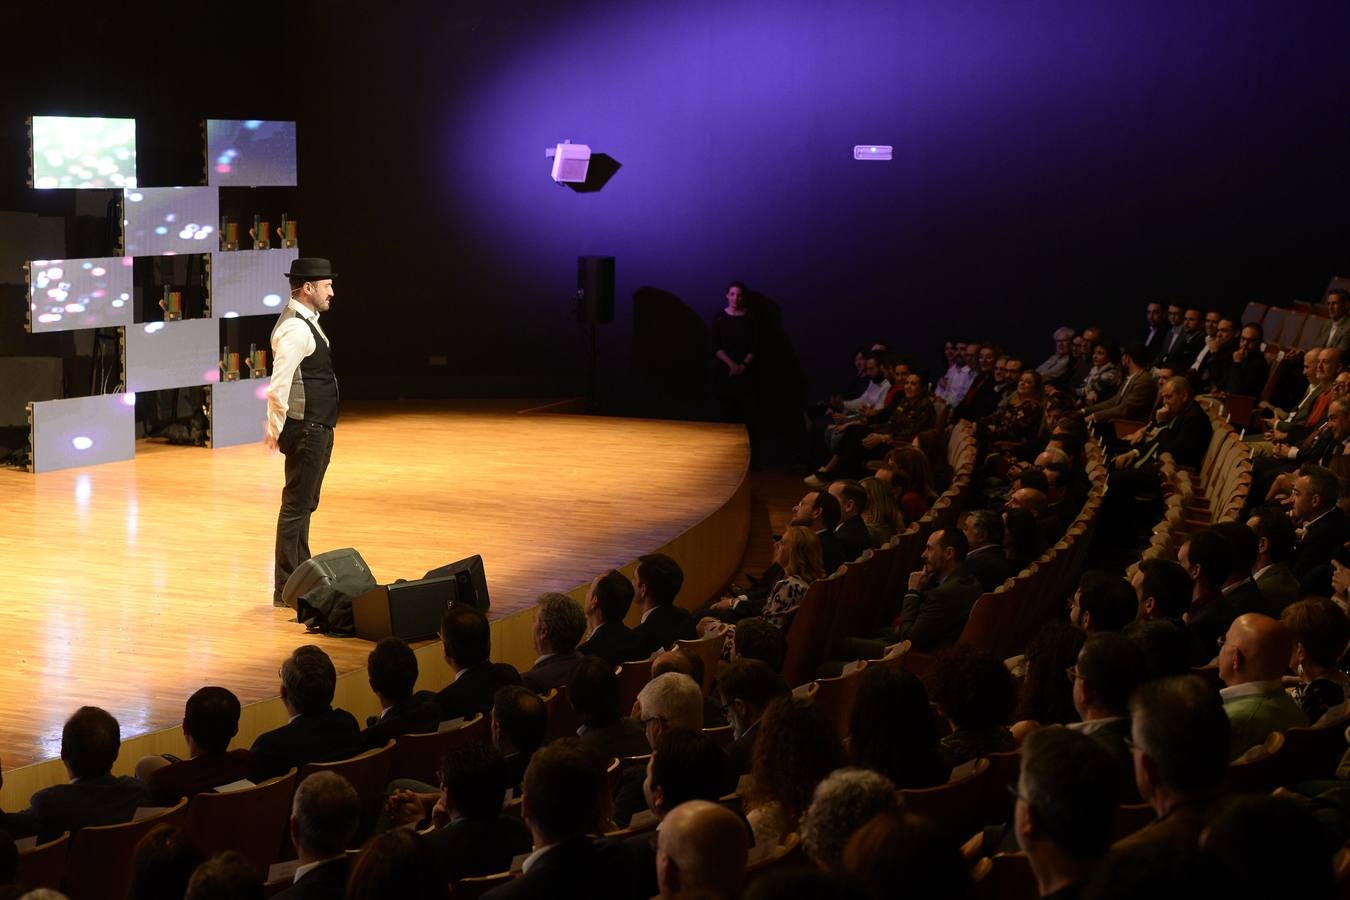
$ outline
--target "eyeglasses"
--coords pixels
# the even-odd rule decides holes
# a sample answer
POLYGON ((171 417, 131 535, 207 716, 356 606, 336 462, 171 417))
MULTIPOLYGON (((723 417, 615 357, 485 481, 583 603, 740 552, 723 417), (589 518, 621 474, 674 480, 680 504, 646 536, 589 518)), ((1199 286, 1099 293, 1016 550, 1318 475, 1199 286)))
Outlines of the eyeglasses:
POLYGON ((1065 673, 1070 683, 1075 683, 1079 677, 1079 672, 1076 665, 1066 667, 1065 673))
POLYGON ((1226 639, 1226 635, 1221 635, 1216 638, 1216 646, 1221 648, 1224 646, 1226 639))

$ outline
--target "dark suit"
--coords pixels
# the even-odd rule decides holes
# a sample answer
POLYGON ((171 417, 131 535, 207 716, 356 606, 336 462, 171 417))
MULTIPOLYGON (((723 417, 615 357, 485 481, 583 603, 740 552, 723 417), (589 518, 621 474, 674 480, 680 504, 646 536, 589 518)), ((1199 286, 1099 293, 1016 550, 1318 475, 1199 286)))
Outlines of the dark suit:
POLYGON ((644 728, 637 720, 630 717, 625 717, 612 724, 601 728, 584 727, 579 736, 582 744, 594 750, 605 760, 620 757, 642 756, 651 752, 644 728))
POLYGON ((756 720, 745 732, 726 747, 728 786, 724 793, 730 793, 734 792, 740 777, 749 773, 752 767, 754 749, 758 734, 760 721, 756 720))
POLYGON ((1300 582, 1302 593, 1306 595, 1330 596, 1332 568, 1330 563, 1332 555, 1344 543, 1346 535, 1346 517, 1339 507, 1333 505, 1326 513, 1306 526, 1303 537, 1297 544, 1291 568, 1300 582))
MULTIPOLYGON (((822 549, 822 563, 826 575, 833 574, 840 566, 856 557, 845 558, 845 549, 842 543, 836 535, 828 529, 823 529, 816 534, 822 549)), ((773 583, 766 579, 765 583, 771 588, 773 583)))
POLYGON ((1178 466, 1199 469, 1212 437, 1213 429, 1209 417, 1199 404, 1192 400, 1179 414, 1169 419, 1165 425, 1159 429, 1154 439, 1141 449, 1141 456, 1149 455, 1154 462, 1164 453, 1170 453, 1178 466))
POLYGON ((1092 414, 1097 421, 1107 422, 1121 419, 1142 421, 1147 420, 1156 402, 1157 386, 1147 370, 1143 370, 1127 378, 1115 395, 1103 401, 1085 408, 1084 412, 1092 414))
POLYGON ((910 591, 904 597, 898 639, 911 641, 915 651, 927 652, 955 644, 969 616, 972 607, 983 591, 977 578, 963 568, 959 568, 938 585, 920 592, 910 591))
POLYGON ((630 900, 637 895, 633 892, 633 875, 622 853, 613 843, 601 845, 586 837, 576 837, 552 846, 531 865, 530 869, 508 883, 495 888, 483 895, 484 900, 630 900))
POLYGON ((1150 368, 1154 361, 1161 356, 1169 337, 1170 329, 1161 325, 1155 328, 1149 326, 1142 341, 1146 351, 1145 358, 1137 361, 1141 365, 1150 368))
POLYGON ((646 655, 644 640, 622 622, 604 622, 595 629, 588 640, 578 647, 578 651, 584 654, 598 657, 613 665, 642 658, 646 655))
POLYGON ((978 373, 964 397, 956 407, 953 413, 953 422, 964 419, 976 421, 989 415, 997 408, 999 395, 995 388, 993 374, 978 373))
POLYGON ((0 816, 0 828, 16 838, 37 834, 39 843, 46 843, 57 838, 65 831, 75 832, 84 827, 118 824, 130 821, 137 808, 152 806, 153 800, 150 790, 134 778, 108 774, 97 778, 83 779, 42 789, 32 795, 29 808, 22 812, 0 816))
POLYGON ((668 648, 677 640, 696 640, 696 624, 692 615, 689 611, 677 606, 654 606, 634 631, 643 643, 644 654, 648 655, 656 650, 668 648))
POLYGON ((291 886, 275 896, 276 900, 341 900, 345 896, 346 884, 350 869, 350 860, 345 856, 325 862, 310 870, 291 886))
POLYGON ((404 734, 422 734, 436 731, 441 720, 439 707, 436 701, 435 694, 429 691, 419 691, 406 700, 396 703, 379 717, 371 717, 362 736, 367 750, 382 747, 390 740, 404 734))
POLYGON ((521 684, 520 674, 514 667, 503 663, 485 662, 462 670, 457 678, 436 694, 436 701, 440 708, 441 721, 471 717, 477 713, 490 711, 495 693, 500 687, 521 684))
POLYGON ((1301 597, 1301 585, 1287 563, 1276 563, 1268 566, 1256 579, 1257 586, 1270 602, 1272 607, 1280 612, 1301 597))
POLYGON ((1231 394, 1260 398, 1269 376, 1269 365, 1263 353, 1257 351, 1248 353, 1242 362, 1233 362, 1231 352, 1213 382, 1217 388, 1231 394))
POLYGON ((654 898, 660 893, 656 875, 656 863, 658 832, 654 829, 627 838, 606 840, 601 842, 612 846, 624 856, 626 870, 633 873, 635 879, 631 886, 631 897, 636 898, 654 898))
POLYGON ((1259 613, 1278 619, 1281 610, 1275 607, 1262 593, 1255 581, 1249 577, 1224 593, 1232 607, 1234 616, 1239 616, 1249 613, 1259 613))
POLYGON ((541 695, 568 682, 577 664, 583 655, 575 650, 569 653, 552 655, 538 662, 528 671, 521 674, 521 681, 525 686, 541 695))
POLYGON ((1218 655, 1218 638, 1225 635, 1235 616, 1233 607, 1228 597, 1220 596, 1198 607, 1193 605, 1187 612, 1186 624, 1188 632, 1193 636, 1192 657, 1191 662, 1193 666, 1205 666, 1218 655))
POLYGON ((1183 332, 1172 346, 1172 350, 1164 355, 1159 363, 1160 367, 1172 368, 1174 371, 1181 372, 1189 368, 1205 344, 1206 336, 1202 328, 1189 335, 1183 332))
POLYGON ((191 797, 219 786, 252 777, 255 767, 252 755, 244 748, 220 753, 211 753, 172 763, 151 773, 146 779, 146 785, 152 792, 154 805, 171 806, 183 797, 191 797))
POLYGON ((529 828, 518 818, 503 815, 490 819, 459 818, 445 826, 423 836, 423 842, 433 851, 441 881, 449 883, 467 877, 477 877, 507 871, 515 857, 531 850, 532 840, 529 828))
POLYGON ((979 581, 984 592, 991 592, 1005 581, 1012 573, 1003 548, 994 544, 987 544, 968 552, 964 562, 965 569, 979 581))
POLYGON ((648 809, 647 801, 643 789, 646 773, 646 767, 641 765, 632 765, 622 771, 619 785, 614 794, 614 822, 621 827, 627 827, 635 814, 648 809))
POLYGON ((1286 418, 1274 423, 1273 429, 1287 441, 1295 443, 1303 441, 1311 432, 1311 428, 1308 424, 1309 419, 1326 389, 1325 385, 1316 384, 1302 396, 1286 418))
POLYGON ((352 714, 342 709, 330 709, 323 712, 297 716, 292 722, 258 736, 251 748, 255 763, 254 782, 261 782, 286 773, 291 768, 300 768, 311 762, 327 762, 347 759, 363 752, 365 748, 359 725, 352 714))
POLYGON ((840 544, 844 561, 849 562, 855 560, 865 551, 871 548, 871 537, 866 524, 860 515, 856 515, 839 524, 834 531, 834 536, 840 544))

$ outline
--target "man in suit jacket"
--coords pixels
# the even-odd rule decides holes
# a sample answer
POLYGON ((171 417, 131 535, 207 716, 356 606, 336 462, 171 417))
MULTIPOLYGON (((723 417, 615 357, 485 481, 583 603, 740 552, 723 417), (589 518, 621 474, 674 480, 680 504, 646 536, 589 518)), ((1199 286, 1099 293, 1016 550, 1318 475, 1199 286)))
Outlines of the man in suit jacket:
POLYGON ((117 720, 101 708, 88 706, 79 708, 63 726, 60 755, 72 782, 41 789, 31 796, 29 808, 20 813, 0 814, 0 829, 17 838, 36 835, 40 844, 52 841, 66 831, 75 832, 84 827, 117 824, 130 821, 137 808, 152 805, 151 793, 141 782, 128 776, 113 776, 110 771, 120 751, 120 728, 117 720))
POLYGON ((1132 757, 1129 749, 1130 729, 1129 697, 1147 677, 1144 653, 1134 642, 1117 633, 1104 632, 1091 635, 1080 650, 1075 664, 1072 699, 1081 721, 1066 726, 1096 739, 1107 751, 1117 768, 1122 803, 1138 803, 1132 757))
POLYGON ((534 645, 538 656, 533 667, 521 676, 523 685, 542 695, 555 688, 565 685, 577 663, 583 656, 575 649, 586 631, 586 617, 581 605, 565 594, 549 592, 540 596, 536 605, 536 613, 532 633, 534 645))
POLYGON ((1285 692, 1281 679, 1288 669, 1294 641, 1280 621, 1258 614, 1247 614, 1234 619, 1219 654, 1219 675, 1227 686, 1220 692, 1231 727, 1230 759, 1235 759, 1264 742, 1269 733, 1308 725, 1300 706, 1285 692))
POLYGON ((563 738, 544 747, 535 754, 525 776, 522 817, 530 831, 535 849, 524 861, 522 875, 484 894, 485 900, 626 900, 633 896, 632 885, 637 873, 632 873, 623 852, 612 844, 600 844, 587 836, 597 831, 601 820, 600 797, 604 788, 603 776, 590 753, 576 739, 563 738))
POLYGON ((510 685, 498 689, 492 702, 490 723, 492 744, 501 752, 508 779, 507 786, 517 790, 520 786, 531 757, 547 739, 547 709, 539 695, 521 685, 510 685))
POLYGON ((1260 398, 1269 376, 1269 364, 1262 350, 1263 329, 1259 323, 1250 323, 1242 327, 1239 341, 1219 370, 1213 383, 1218 390, 1231 394, 1260 398))
POLYGON ((1169 368, 1179 372, 1189 368, 1205 345, 1205 335, 1202 325, 1202 315, 1198 309, 1187 309, 1183 317, 1181 331, 1174 335, 1168 350, 1159 362, 1159 366, 1169 368))
POLYGON ((965 569, 963 565, 969 542, 958 528, 946 528, 930 535, 923 554, 924 568, 910 575, 907 592, 904 598, 898 640, 911 640, 915 651, 929 652, 955 644, 969 616, 972 607, 983 591, 979 581, 965 569))
POLYGON ((183 797, 190 797, 213 788, 251 777, 255 768, 252 756, 246 749, 228 750, 229 744, 237 733, 241 707, 236 695, 223 687, 209 686, 200 689, 190 696, 185 706, 182 729, 191 756, 186 761, 158 755, 144 759, 137 763, 136 776, 150 789, 156 806, 171 806, 183 797))
POLYGON ((1345 515, 1337 505, 1339 493, 1339 481, 1333 473, 1321 466, 1306 466, 1300 473, 1294 484, 1292 515, 1302 526, 1291 567, 1301 586, 1303 595, 1331 596, 1331 557, 1344 544, 1347 532, 1345 515))
POLYGON ((1296 538, 1295 530, 1287 515, 1278 507, 1261 507, 1254 512, 1247 523, 1257 537, 1258 553, 1253 569, 1253 576, 1258 587, 1276 614, 1302 597, 1301 586, 1289 564, 1293 557, 1296 538))
POLYGON ((296 649, 281 667, 281 699, 291 720, 287 724, 258 736, 251 747, 255 764, 253 781, 261 782, 313 762, 325 762, 346 759, 359 754, 365 749, 358 723, 351 712, 331 707, 336 685, 336 671, 328 655, 316 645, 305 645, 296 649))
POLYGON ((1318 347, 1334 347, 1344 354, 1350 353, 1350 292, 1343 288, 1337 287, 1328 292, 1326 298, 1329 320, 1319 338, 1318 347))
POLYGON ((413 692, 420 669, 415 654, 405 641, 391 636, 381 640, 368 656, 368 681, 382 709, 381 715, 370 717, 362 737, 367 749, 382 747, 390 740, 404 734, 436 732, 440 719, 440 710, 431 691, 413 692))
POLYGON ((725 749, 727 759, 725 793, 733 792, 740 777, 750 772, 759 724, 767 707, 772 700, 791 693, 782 676, 758 659, 740 658, 720 670, 717 677, 717 690, 726 709, 735 738, 725 749))
POLYGON ((1179 466, 1200 469, 1213 432, 1212 425, 1207 414, 1193 399, 1190 383, 1184 376, 1174 376, 1162 384, 1161 395, 1168 419, 1151 438, 1145 438, 1139 446, 1115 458, 1116 469, 1131 469, 1156 468, 1163 453, 1170 453, 1179 466))
POLYGON ((1152 365, 1154 361, 1161 356, 1170 332, 1165 320, 1165 311, 1163 305, 1157 302, 1152 302, 1147 305, 1146 310, 1147 329, 1143 338, 1139 345, 1144 348, 1144 355, 1135 358, 1143 365, 1147 367, 1152 365))
POLYGON ((728 809, 716 803, 705 800, 693 800, 679 806, 664 819, 658 837, 656 876, 662 898, 685 896, 706 896, 722 900, 734 900, 742 896, 748 854, 749 834, 744 822, 728 809))
POLYGON ((635 598, 632 582, 617 571, 612 570, 593 581, 587 594, 585 608, 588 636, 578 649, 582 654, 600 657, 613 667, 623 662, 642 659, 648 655, 644 641, 623 622, 635 598))
POLYGON ((500 687, 521 684, 520 674, 512 665, 490 662, 491 640, 487 618, 474 607, 453 602, 442 617, 441 636, 444 656, 454 674, 453 681, 435 695, 442 721, 469 717, 491 709, 494 694, 500 687))
POLYGON ((345 778, 330 770, 309 775, 297 788, 293 800, 289 827, 291 839, 297 851, 299 865, 295 872, 293 885, 276 896, 283 900, 343 900, 350 865, 345 852, 360 825, 361 805, 357 792, 345 778))
POLYGON ((1198 531, 1182 544, 1178 552, 1178 562, 1192 579, 1192 599, 1184 617, 1188 632, 1193 635, 1192 650, 1194 655, 1191 661, 1193 666, 1206 666, 1217 654, 1217 641, 1225 634, 1236 614, 1228 597, 1223 594, 1222 587, 1233 568, 1234 553, 1231 543, 1212 527, 1198 531))
MULTIPOLYGON (((701 731, 703 724, 703 697, 701 687, 689 676, 675 672, 668 672, 652 679, 639 693, 634 713, 644 727, 649 746, 655 747, 665 732, 673 728, 701 731)), ((620 784, 614 795, 614 821, 622 827, 627 827, 633 815, 647 807, 642 785, 644 774, 640 768, 630 768, 622 774, 620 784)))
POLYGON ((670 646, 678 640, 694 640, 697 636, 694 618, 689 611, 674 605, 684 579, 683 573, 677 562, 665 554, 651 554, 640 557, 636 570, 635 596, 643 613, 635 632, 643 644, 646 655, 670 646))
POLYGON ((871 548, 871 536, 866 524, 861 516, 867 505, 867 493, 858 482, 849 480, 838 480, 829 485, 829 494, 835 498, 840 508, 840 522, 833 530, 834 537, 838 539, 845 563, 855 560, 865 551, 871 548))
POLYGON ((992 592, 1012 574, 1003 546, 1004 531, 1002 517, 991 510, 975 510, 965 516, 962 527, 970 548, 965 557, 965 569, 977 578, 984 592, 992 592))
POLYGON ((1156 401, 1157 388, 1146 366, 1147 353, 1142 344, 1129 344, 1122 350, 1121 361, 1126 377, 1118 391, 1112 396, 1098 403, 1085 407, 1084 413, 1092 416, 1095 422, 1109 422, 1121 419, 1142 421, 1147 420, 1156 401))
MULTIPOLYGON (((1315 348, 1304 352, 1302 360, 1302 376, 1307 383, 1301 394, 1290 398, 1287 402, 1294 404, 1284 417, 1274 419, 1264 433, 1265 440, 1279 440, 1283 442, 1301 442, 1310 432, 1309 419, 1323 393, 1332 386, 1320 379, 1319 370, 1321 350, 1315 348)), ((1290 382, 1294 379, 1280 379, 1290 382)))

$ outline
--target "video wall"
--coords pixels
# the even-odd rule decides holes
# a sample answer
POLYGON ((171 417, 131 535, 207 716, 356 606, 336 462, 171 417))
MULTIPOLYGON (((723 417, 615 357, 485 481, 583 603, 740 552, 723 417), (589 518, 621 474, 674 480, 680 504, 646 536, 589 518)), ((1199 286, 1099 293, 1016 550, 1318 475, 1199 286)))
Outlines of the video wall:
POLYGON ((135 392, 205 386, 212 448, 262 440, 268 379, 265 361, 222 343, 222 319, 279 315, 289 291, 285 274, 299 254, 297 224, 282 214, 279 221, 231 221, 221 216, 220 188, 295 187, 297 182, 295 122, 255 120, 207 120, 202 124, 204 185, 141 186, 136 171, 137 125, 133 118, 33 116, 30 122, 31 151, 28 185, 36 190, 120 190, 120 256, 82 259, 44 258, 26 262, 29 332, 48 332, 99 329, 115 332, 122 370, 102 395, 30 403, 31 471, 40 472, 128 459, 135 453, 135 392), (185 255, 201 261, 206 275, 205 303, 188 313, 180 293, 165 285, 156 303, 136 302, 155 288, 137 281, 137 259, 185 255))

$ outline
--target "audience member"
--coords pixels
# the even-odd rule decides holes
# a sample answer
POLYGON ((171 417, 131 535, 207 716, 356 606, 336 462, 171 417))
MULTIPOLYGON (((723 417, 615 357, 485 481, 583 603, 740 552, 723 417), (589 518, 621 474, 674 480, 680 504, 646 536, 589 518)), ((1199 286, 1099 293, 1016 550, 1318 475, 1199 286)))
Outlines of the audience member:
POLYGON ((1221 692, 1224 709, 1231 723, 1230 759, 1237 759, 1253 748, 1263 744, 1269 732, 1308 725, 1307 720, 1299 706, 1284 690, 1282 678, 1290 665, 1292 646, 1289 632, 1279 621, 1263 615, 1253 613, 1237 617, 1229 628, 1219 653, 1219 674, 1226 686, 1221 692))
POLYGON ((965 567, 979 582, 984 592, 991 592, 1013 575, 1004 548, 1004 532, 1003 521, 999 513, 989 510, 974 510, 964 517, 962 530, 967 539, 969 548, 965 557, 965 567))
POLYGON ((631 581, 614 569, 593 580, 588 592, 585 605, 586 618, 589 631, 584 642, 577 648, 582 654, 600 657, 614 667, 626 661, 636 661, 648 655, 644 641, 624 623, 634 597, 634 589, 631 581))
POLYGON ((968 761, 993 752, 1007 752, 1015 749, 1015 742, 1009 728, 1017 691, 1016 681, 1002 662, 987 652, 965 647, 957 647, 943 654, 939 659, 934 677, 933 700, 939 712, 950 724, 951 732, 939 740, 938 752, 944 766, 950 770, 968 761))
POLYGON ((1202 325, 1202 317, 1199 309, 1187 309, 1184 314, 1180 331, 1175 336, 1170 348, 1159 363, 1180 371, 1188 369, 1205 345, 1205 335, 1202 325))
POLYGON ((770 702, 789 693, 787 684, 780 675, 758 659, 742 658, 733 662, 717 674, 717 689, 735 738, 726 748, 729 788, 734 790, 736 779, 749 772, 754 755, 755 743, 759 736, 759 725, 770 702))
POLYGON ((404 829, 395 829, 378 835, 370 840, 352 866, 345 900, 387 900, 392 897, 401 900, 445 900, 446 885, 439 877, 431 849, 416 835, 404 829))
POLYGON ((1218 869, 1227 876, 1216 894, 1240 900, 1265 900, 1272 897, 1308 898, 1336 896, 1333 858, 1341 843, 1336 836, 1301 805, 1286 797, 1253 795, 1235 797, 1220 805, 1201 838, 1202 849, 1216 860, 1218 869))
POLYGON ((1196 853, 1194 846, 1188 848, 1164 841, 1157 841, 1130 846, 1117 845, 1099 868, 1096 877, 1083 896, 1089 900, 1135 900, 1144 896, 1152 900, 1191 900, 1195 898, 1215 896, 1216 886, 1223 884, 1225 877, 1208 855, 1196 853))
POLYGON ((1088 571, 1081 576, 1078 589, 1071 599, 1069 607, 1069 619, 1072 624, 1089 634, 1118 631, 1138 616, 1138 599, 1136 591, 1125 578, 1100 571, 1088 571))
POLYGON ((1146 318, 1147 326, 1142 343, 1145 350, 1146 359, 1140 359, 1145 364, 1150 364, 1155 357, 1159 355, 1168 334, 1168 329, 1165 323, 1165 313, 1162 303, 1150 302, 1146 308, 1146 318))
POLYGON ((229 744, 237 734, 241 709, 237 696, 225 688, 209 686, 195 691, 185 703, 182 730, 189 754, 187 761, 160 755, 143 759, 137 765, 136 775, 150 789, 153 803, 158 806, 171 806, 179 800, 216 787, 250 777, 255 769, 252 755, 245 749, 228 750, 229 744))
POLYGON ((1345 541, 1347 533, 1347 518, 1338 505, 1339 483, 1334 474, 1319 466, 1305 466, 1294 484, 1292 516, 1300 525, 1291 569, 1300 582, 1302 595, 1327 596, 1331 594, 1331 556, 1345 541))
MULTIPOLYGON (((524 861, 522 875, 484 895, 487 900, 521 900, 526 897, 553 900, 600 900, 628 898, 628 873, 618 846, 600 845, 587 836, 600 818, 600 795, 604 785, 602 773, 593 754, 574 739, 564 738, 543 747, 535 754, 525 775, 522 817, 529 828, 535 849, 524 861)), ((675 674, 664 678, 682 678, 675 674)), ((391 892, 383 896, 400 896, 391 892)))
POLYGON ((1337 667, 1350 641, 1350 621, 1340 607, 1330 600, 1322 598, 1310 598, 1290 604, 1281 614, 1280 621, 1289 633, 1294 647, 1289 666, 1295 672, 1298 682, 1291 691, 1309 724, 1315 725, 1331 709, 1344 703, 1350 687, 1350 678, 1337 667))
MULTIPOLYGON (((943 898, 947 900, 972 900, 976 895, 967 864, 947 831, 926 818, 906 813, 877 815, 853 835, 844 849, 843 866, 863 888, 869 900, 891 900, 903 888, 903 896, 919 898, 943 898)), ((824 897, 845 897, 840 892, 824 897)))
POLYGON ((825 872, 843 874, 843 850, 851 837, 875 816, 900 812, 896 788, 888 779, 874 771, 861 768, 841 768, 830 774, 816 787, 812 801, 802 818, 801 839, 808 858, 825 872))
POLYGON ((910 574, 902 608, 901 619, 896 637, 900 640, 910 640, 915 650, 927 652, 954 644, 959 637, 974 604, 983 591, 979 582, 964 566, 968 544, 965 534, 955 527, 937 530, 928 538, 923 555, 923 569, 910 574))
POLYGON ((260 782, 282 775, 292 768, 300 768, 311 762, 324 762, 349 758, 365 750, 359 726, 350 712, 331 706, 336 686, 336 672, 332 661, 324 651, 315 645, 303 645, 295 650, 280 667, 281 699, 291 719, 287 724, 257 736, 251 749, 254 760, 254 780, 260 782))
POLYGON ((1073 684, 1064 676, 1076 663, 1085 639, 1085 633, 1071 624, 1051 621, 1042 626, 1028 645, 1023 658, 1025 668, 1011 730, 1016 739, 1041 726, 1074 722, 1079 717, 1075 707, 1073 684))
POLYGON ((1199 666, 1205 665, 1216 656, 1218 639, 1225 634, 1235 615, 1231 604, 1221 588, 1233 566, 1233 552, 1231 544, 1211 528, 1198 531, 1182 544, 1178 554, 1178 561, 1192 581, 1192 599, 1183 620, 1194 637, 1194 654, 1192 664, 1199 666))
MULTIPOLYGON (((639 693, 633 713, 643 726, 649 746, 655 747, 665 731, 671 728, 682 728, 700 732, 703 726, 703 696, 701 687, 687 675, 671 672, 653 678, 639 693)), ((627 827, 633 815, 647 806, 642 788, 644 773, 641 767, 629 767, 622 775, 619 787, 614 796, 614 821, 621 827, 627 827)))
MULTIPOLYGON (((194 871, 203 861, 203 855, 182 829, 174 825, 160 824, 151 829, 136 845, 131 861, 131 877, 127 900, 182 900, 194 871)), ((0 885, 8 881, 0 871, 0 885)))
POLYGON ((1054 353, 1035 369, 1046 383, 1058 386, 1070 377, 1074 361, 1072 357, 1072 342, 1076 333, 1073 328, 1061 327, 1056 329, 1053 335, 1054 353))
POLYGON ((1171 619, 1145 619, 1135 620, 1120 633, 1138 647, 1143 657, 1146 681, 1191 673, 1192 637, 1179 622, 1171 619))
POLYGON ((735 900, 740 897, 748 855, 747 836, 742 822, 729 810, 713 802, 694 800, 677 807, 667 816, 659 833, 656 873, 661 898, 690 897, 713 898, 717 900, 735 900))
POLYGON ((1189 675, 1152 681, 1141 685, 1131 697, 1132 745, 1136 783, 1141 798, 1152 807, 1159 818, 1114 844, 1117 849, 1138 847, 1145 844, 1166 843, 1193 853, 1211 807, 1226 776, 1230 753, 1230 724, 1218 695, 1198 676, 1189 675))
POLYGON ((1032 734, 1024 745, 1014 813, 1014 833, 1037 880, 1040 897, 1078 897, 1106 855, 1111 843, 1112 826, 1119 800, 1116 762, 1105 748, 1088 737, 1066 729, 1048 728, 1032 734))
POLYGON ((381 707, 381 715, 369 717, 363 736, 366 747, 372 749, 383 747, 388 741, 401 735, 436 731, 441 717, 435 694, 429 691, 414 691, 419 672, 417 658, 409 645, 398 637, 388 637, 381 640, 369 654, 367 664, 369 683, 381 707))
POLYGON ((583 744, 605 759, 644 755, 651 752, 643 727, 637 720, 624 715, 620 707, 621 691, 617 675, 607 662, 597 657, 588 657, 581 660, 573 670, 567 696, 579 726, 577 733, 583 744))
POLYGON ((540 596, 537 602, 532 635, 537 658, 532 668, 521 674, 522 684, 541 695, 565 684, 582 655, 576 649, 586 630, 585 614, 580 604, 565 594, 550 592, 540 596))
POLYGON ((732 661, 743 658, 760 660, 776 672, 781 672, 784 658, 786 654, 786 641, 782 632, 761 618, 752 618, 738 622, 732 643, 732 661))
POLYGON ((153 799, 147 787, 132 777, 111 775, 111 769, 120 752, 120 729, 117 720, 100 707, 85 706, 77 710, 65 723, 62 730, 60 756, 71 782, 43 788, 31 795, 29 808, 21 812, 0 815, 0 830, 15 838, 36 835, 39 843, 48 843, 68 831, 73 833, 84 827, 117 824, 131 820, 136 809, 152 805, 153 799))
POLYGON ((238 851, 230 850, 210 858, 197 867, 189 881, 184 900, 264 900, 263 878, 248 858, 238 851))
POLYGON ((820 540, 807 526, 791 525, 774 542, 773 562, 782 571, 782 576, 762 598, 747 596, 721 599, 707 610, 710 615, 726 621, 738 621, 742 618, 761 617, 782 631, 786 631, 801 601, 813 581, 823 577, 820 540))
POLYGON ((1142 420, 1147 418, 1157 400, 1157 386, 1152 380, 1148 371, 1148 351, 1142 344, 1128 344, 1121 353, 1121 360, 1123 380, 1118 391, 1108 397, 1090 403, 1082 411, 1096 422, 1109 423, 1119 420, 1142 420))
POLYGON ((689 611, 674 604, 684 580, 684 574, 677 562, 666 554, 650 554, 640 557, 636 568, 635 593, 642 615, 635 633, 642 642, 644 651, 647 655, 670 646, 678 640, 691 640, 696 638, 694 618, 689 611))
POLYGON ((838 503, 840 508, 840 520, 834 531, 835 536, 839 541, 843 550, 845 562, 855 560, 872 545, 866 522, 862 517, 867 505, 867 493, 857 481, 847 480, 837 480, 830 484, 828 490, 838 503))
MULTIPOLYGON (((686 646, 677 647, 659 654, 653 659, 652 670, 652 677, 669 672, 677 672, 688 676, 697 684, 701 686, 705 684, 706 667, 701 656, 686 646)), ((729 725, 720 705, 711 695, 711 690, 704 698, 704 728, 719 728, 729 725)), ((729 654, 729 640, 722 647, 724 657, 729 654)))
POLYGON ((431 816, 433 828, 423 834, 424 841, 431 850, 441 883, 507 871, 514 857, 531 850, 531 835, 520 818, 502 813, 502 797, 510 786, 501 753, 481 743, 466 743, 451 748, 446 754, 440 772, 440 792, 431 816))
POLYGON ((501 752, 509 785, 518 791, 531 757, 547 740, 547 708, 539 696, 521 685, 508 685, 497 689, 492 701, 490 726, 492 744, 501 752))
POLYGON ((929 509, 938 496, 936 486, 937 480, 927 455, 915 446, 901 446, 887 453, 883 467, 878 470, 877 477, 889 481, 894 496, 905 521, 911 523, 920 519, 929 509))
POLYGON ((790 526, 803 526, 814 532, 819 542, 823 569, 828 576, 846 561, 844 547, 834 532, 839 522, 840 513, 838 501, 827 491, 822 489, 806 493, 792 511, 790 526))
POLYGON ((755 744, 751 773, 752 783, 750 794, 742 799, 747 805, 747 819, 753 831, 757 847, 776 847, 789 833, 797 831, 801 816, 810 804, 815 787, 830 773, 846 763, 842 744, 825 714, 811 703, 792 697, 780 697, 769 704, 762 721, 760 734, 755 744))
POLYGON ((339 774, 329 771, 320 771, 309 776, 297 787, 293 800, 289 826, 291 840, 297 851, 299 864, 294 874, 294 884, 276 896, 287 900, 340 900, 344 896, 350 865, 346 852, 360 825, 361 801, 351 784, 339 774))
POLYGON ((868 529, 871 546, 880 547, 905 528, 904 519, 894 493, 888 483, 874 476, 870 476, 862 479, 860 483, 867 496, 867 502, 862 517, 868 529))
POLYGON ((1137 618, 1143 620, 1166 619, 1180 624, 1191 603, 1194 589, 1190 577, 1185 568, 1175 561, 1162 559, 1141 560, 1131 581, 1137 600, 1137 618))
POLYGON ((1129 746, 1131 730, 1128 702, 1135 689, 1147 679, 1145 656, 1136 644, 1122 634, 1105 633, 1093 635, 1085 642, 1070 673, 1073 679, 1072 699, 1080 721, 1070 724, 1066 727, 1096 739, 1110 755, 1117 771, 1121 802, 1137 803, 1133 766, 1129 746))
POLYGON ((1273 610, 1281 611, 1301 597, 1301 586, 1290 565, 1293 558, 1296 537, 1294 528, 1287 515, 1278 507, 1261 507, 1254 511, 1247 524, 1256 535, 1258 551, 1253 574, 1257 586, 1273 610))
POLYGON ((491 662, 491 635, 487 618, 477 608, 453 602, 442 617, 440 632, 444 656, 453 674, 452 681, 436 695, 442 720, 467 719, 478 713, 486 713, 492 706, 495 693, 500 687, 521 684, 519 672, 509 664, 491 662))
POLYGON ((1031 512, 1023 509, 1012 508, 1004 511, 1004 547, 1008 562, 1009 571, 1015 575, 1025 569, 1038 559, 1046 549, 1045 538, 1035 517, 1031 512))
POLYGON ((950 772, 938 756, 936 720, 925 687, 914 674, 892 666, 879 666, 866 669, 860 676, 857 696, 850 716, 848 749, 854 765, 879 772, 900 790, 933 787, 946 782, 950 772))

